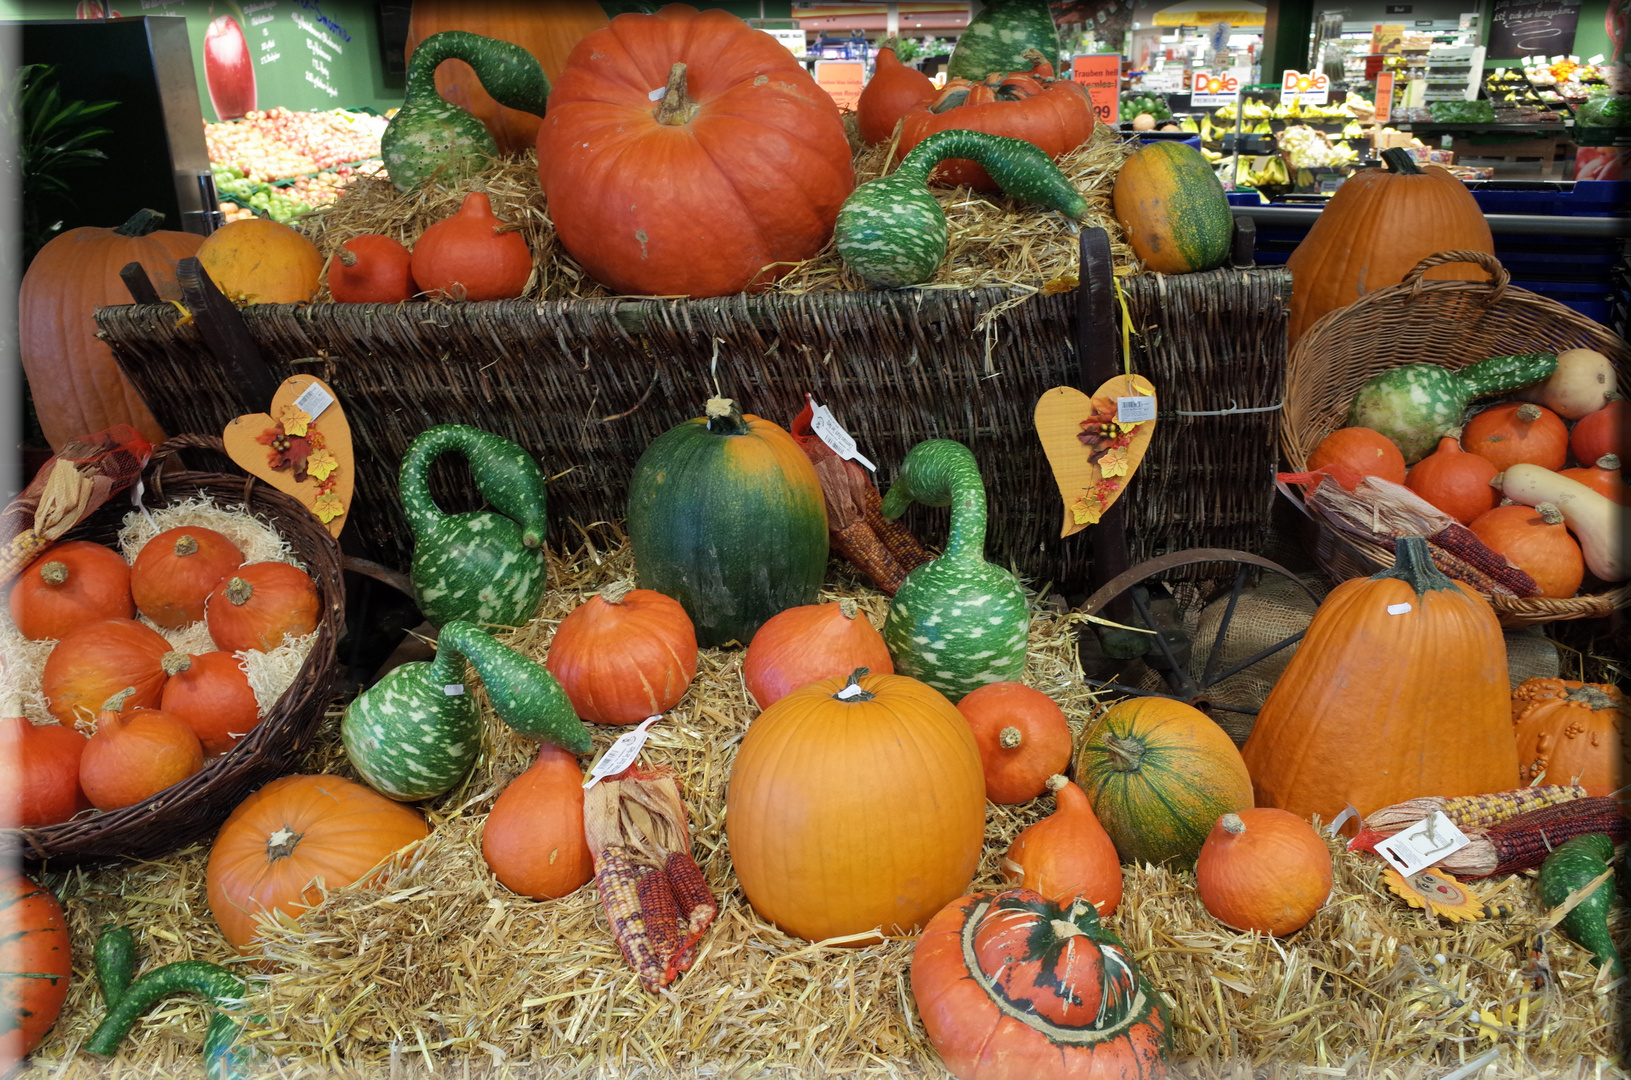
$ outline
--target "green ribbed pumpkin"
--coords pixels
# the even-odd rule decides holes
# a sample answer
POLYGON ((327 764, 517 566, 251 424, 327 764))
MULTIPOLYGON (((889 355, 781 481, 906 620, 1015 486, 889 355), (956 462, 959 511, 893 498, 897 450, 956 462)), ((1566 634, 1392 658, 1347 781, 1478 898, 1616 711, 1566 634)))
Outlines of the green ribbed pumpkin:
POLYGON ((1207 270, 1220 266, 1229 255, 1233 233, 1233 218, 1223 186, 1199 151, 1179 141, 1162 141, 1145 145, 1123 163, 1112 192, 1113 212, 1133 250, 1150 270, 1170 274, 1207 270))
POLYGON ((716 397, 708 401, 705 416, 679 424, 654 440, 638 460, 630 485, 628 531, 635 560, 638 585, 671 596, 683 606, 694 624, 699 646, 716 646, 735 641, 745 646, 765 620, 788 608, 815 603, 829 555, 825 500, 813 464, 787 432, 770 421, 741 413, 730 399, 716 397))

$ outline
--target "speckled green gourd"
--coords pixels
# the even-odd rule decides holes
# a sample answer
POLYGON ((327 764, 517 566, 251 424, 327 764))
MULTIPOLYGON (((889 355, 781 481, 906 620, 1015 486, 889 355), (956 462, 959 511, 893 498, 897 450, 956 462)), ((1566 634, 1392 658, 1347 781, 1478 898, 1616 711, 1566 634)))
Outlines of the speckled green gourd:
MULTIPOLYGON (((1614 841, 1606 834, 1588 834, 1565 841, 1546 857, 1537 876, 1540 900, 1549 909, 1560 905, 1573 893, 1609 870, 1613 856, 1614 841)), ((1614 978, 1624 974, 1623 962, 1610 934, 1607 919, 1614 899, 1615 885, 1611 876, 1602 882, 1557 924, 1569 938, 1593 953, 1599 966, 1608 966, 1614 978)))
POLYGON ((933 506, 951 505, 949 535, 943 555, 912 570, 892 601, 882 632, 898 673, 912 676, 940 691, 954 703, 983 684, 1021 678, 1025 662, 1029 620, 1025 595, 1014 575, 984 559, 986 508, 983 482, 972 453, 959 442, 938 439, 920 442, 908 453, 899 476, 884 497, 881 512, 887 520, 898 518, 913 501, 933 506))
POLYGON ((1408 463, 1414 463, 1433 451, 1442 436, 1462 425, 1467 405, 1475 399, 1511 390, 1546 379, 1556 370, 1557 358, 1552 352, 1493 357, 1454 371, 1428 362, 1402 365, 1370 378, 1356 394, 1348 417, 1348 426, 1366 427, 1385 435, 1398 446, 1408 463))
POLYGON ((841 259, 871 287, 887 288, 908 286, 930 280, 946 254, 950 229, 943 210, 928 189, 928 176, 943 159, 965 159, 977 162, 1008 195, 1080 219, 1087 213, 1087 201, 1046 153, 1028 141, 969 130, 951 129, 931 134, 910 151, 893 173, 860 185, 844 202, 835 221, 834 236, 841 259))
MULTIPOLYGON (((107 1013, 84 1047, 86 1052, 101 1058, 112 1058, 138 1019, 164 998, 177 993, 193 993, 205 999, 213 1006, 203 1046, 204 1067, 207 1080, 231 1080, 263 1073, 268 1062, 254 1068, 258 1055, 247 1053, 236 1045, 246 1021, 236 1013, 242 1010, 247 991, 245 980, 223 966, 203 961, 177 961, 155 969, 138 978, 133 978, 136 966, 134 936, 124 926, 104 929, 94 948, 94 965, 107 1013)), ((265 1024, 263 1016, 249 1019, 248 1023, 265 1024)))
POLYGON ((438 796, 453 787, 474 762, 480 749, 481 718, 465 681, 465 660, 474 666, 499 718, 518 732, 581 755, 591 748, 590 736, 558 681, 542 666, 499 643, 470 623, 452 622, 440 630, 435 659, 400 665, 350 703, 342 717, 341 734, 348 758, 365 781, 378 792, 402 802, 438 796))
POLYGON ((381 153, 388 176, 400 192, 434 177, 444 182, 477 171, 499 154, 496 142, 481 121, 464 109, 445 101, 437 92, 434 78, 437 67, 445 60, 458 59, 470 65, 486 92, 501 105, 543 117, 551 86, 537 59, 527 50, 512 43, 463 31, 450 30, 432 34, 419 44, 408 63, 404 101, 381 137, 381 153))
POLYGON ((1025 49, 1034 48, 1042 52, 1050 64, 1056 64, 1061 54, 1060 41, 1048 0, 989 0, 960 34, 948 61, 948 77, 980 81, 993 72, 1027 70, 1030 66, 1024 59, 1025 49))
POLYGON ((477 428, 460 425, 443 425, 425 430, 410 446, 400 469, 400 496, 415 542, 410 576, 421 612, 437 627, 458 619, 488 626, 516 627, 526 624, 538 610, 547 583, 543 540, 546 529, 546 485, 542 470, 525 450, 513 442, 477 428), (437 456, 450 450, 465 456, 479 493, 494 509, 448 515, 436 508, 426 478, 437 456))

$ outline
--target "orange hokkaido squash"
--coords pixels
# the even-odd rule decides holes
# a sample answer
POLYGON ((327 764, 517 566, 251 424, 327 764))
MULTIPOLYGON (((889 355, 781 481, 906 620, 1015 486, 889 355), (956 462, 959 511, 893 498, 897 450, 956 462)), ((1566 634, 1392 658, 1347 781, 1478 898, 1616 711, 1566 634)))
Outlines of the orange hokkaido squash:
POLYGON ((232 540, 217 531, 200 527, 178 527, 161 532, 143 545, 130 569, 130 588, 137 607, 147 618, 160 627, 179 628, 205 619, 205 600, 221 580, 244 563, 242 552, 232 540))
POLYGON ((743 680, 758 707, 765 709, 799 687, 819 680, 845 675, 861 666, 879 674, 894 674, 893 662, 882 636, 852 599, 831 603, 793 606, 772 616, 754 633, 743 662, 743 680))
POLYGON ((23 570, 12 588, 8 601, 11 618, 19 631, 30 640, 61 639, 88 622, 111 618, 133 619, 136 611, 131 595, 131 568, 118 553, 104 546, 86 541, 70 541, 56 544, 23 570))
POLYGON ((573 610, 562 621, 550 643, 545 666, 558 679, 580 718, 599 724, 633 724, 674 707, 683 698, 694 677, 697 664, 697 642, 692 622, 679 602, 654 590, 632 588, 621 582, 609 586, 573 610))
POLYGON ((875 58, 875 70, 863 89, 856 107, 858 127, 861 138, 870 146, 889 140, 902 116, 919 104, 935 96, 936 89, 931 79, 921 71, 903 64, 897 57, 894 47, 896 39, 891 38, 882 43, 875 58))
POLYGON ((129 708, 158 706, 167 676, 162 666, 163 657, 171 650, 165 638, 147 626, 130 619, 115 618, 89 623, 65 636, 50 653, 43 669, 41 687, 50 714, 66 725, 94 718, 106 700, 126 687, 135 687, 135 693, 126 704, 129 708))
POLYGON ((1203 845, 1195 866, 1197 891, 1207 911, 1228 927, 1279 936, 1289 935, 1306 925, 1330 897, 1333 884, 1332 862, 1328 846, 1307 822, 1286 811, 1270 807, 1258 807, 1221 816, 1203 845))
POLYGON ((1030 889, 1062 905, 1081 896, 1093 904, 1102 918, 1114 913, 1123 894, 1123 874, 1114 844, 1094 813, 1086 794, 1062 775, 1054 775, 1046 783, 1057 799, 1055 813, 1024 829, 1011 844, 1001 866, 1006 884, 1030 889))
POLYGON ((164 215, 143 209, 118 228, 80 227, 52 238, 36 255, 22 278, 18 301, 19 351, 41 427, 54 451, 67 440, 121 424, 132 424, 150 443, 159 444, 166 436, 143 400, 119 368, 108 345, 98 339, 94 311, 101 306, 131 304, 131 296, 118 272, 132 260, 141 264, 163 300, 181 299, 175 266, 180 259, 197 254, 204 237, 191 233, 156 229, 164 215))
POLYGON ((1072 738, 1065 714, 1048 695, 1018 682, 989 683, 968 693, 956 705, 969 724, 981 756, 988 800, 1001 804, 1018 804, 1034 799, 1045 790, 1051 776, 1063 772, 1071 760, 1072 738))
POLYGON ((185 721, 156 709, 134 709, 123 715, 120 710, 133 691, 129 688, 110 697, 96 718, 96 729, 81 754, 79 784, 90 802, 99 810, 109 811, 136 804, 197 773, 203 767, 203 751, 199 740, 185 721))
POLYGON ((505 787, 498 797, 484 825, 481 842, 483 858, 500 883, 515 893, 539 900, 559 898, 577 890, 594 875, 594 861, 585 836, 583 774, 576 757, 568 751, 543 743, 534 764, 505 787))

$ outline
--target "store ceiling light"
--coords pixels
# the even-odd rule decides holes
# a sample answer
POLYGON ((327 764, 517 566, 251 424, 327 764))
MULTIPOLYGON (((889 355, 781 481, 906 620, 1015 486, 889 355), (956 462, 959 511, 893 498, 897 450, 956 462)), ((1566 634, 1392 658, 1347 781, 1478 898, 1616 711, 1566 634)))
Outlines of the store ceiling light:
POLYGON ((1155 26, 1204 26, 1224 22, 1237 26, 1261 26, 1265 24, 1266 8, 1248 0, 1185 0, 1155 13, 1155 26))

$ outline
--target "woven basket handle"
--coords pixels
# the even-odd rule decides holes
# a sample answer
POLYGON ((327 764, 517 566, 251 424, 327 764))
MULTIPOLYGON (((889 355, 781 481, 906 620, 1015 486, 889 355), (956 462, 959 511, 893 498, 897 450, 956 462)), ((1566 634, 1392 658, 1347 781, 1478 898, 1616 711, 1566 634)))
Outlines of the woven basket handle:
POLYGON ((1400 284, 1413 286, 1409 300, 1413 301, 1419 296, 1424 286, 1423 275, 1429 270, 1440 265, 1459 262, 1473 263, 1482 267, 1489 276, 1489 284, 1492 291, 1485 301, 1486 306, 1496 304, 1503 297, 1511 279, 1510 274, 1492 254, 1476 251, 1446 251, 1426 257, 1405 274, 1400 284))
MULTIPOLYGON (((162 496, 164 471, 161 466, 169 458, 175 454, 188 449, 210 450, 225 456, 226 452, 221 437, 193 434, 182 434, 171 437, 155 448, 149 460, 150 486, 156 495, 162 496)), ((246 505, 257 481, 253 475, 246 475, 244 485, 244 498, 246 505)))

